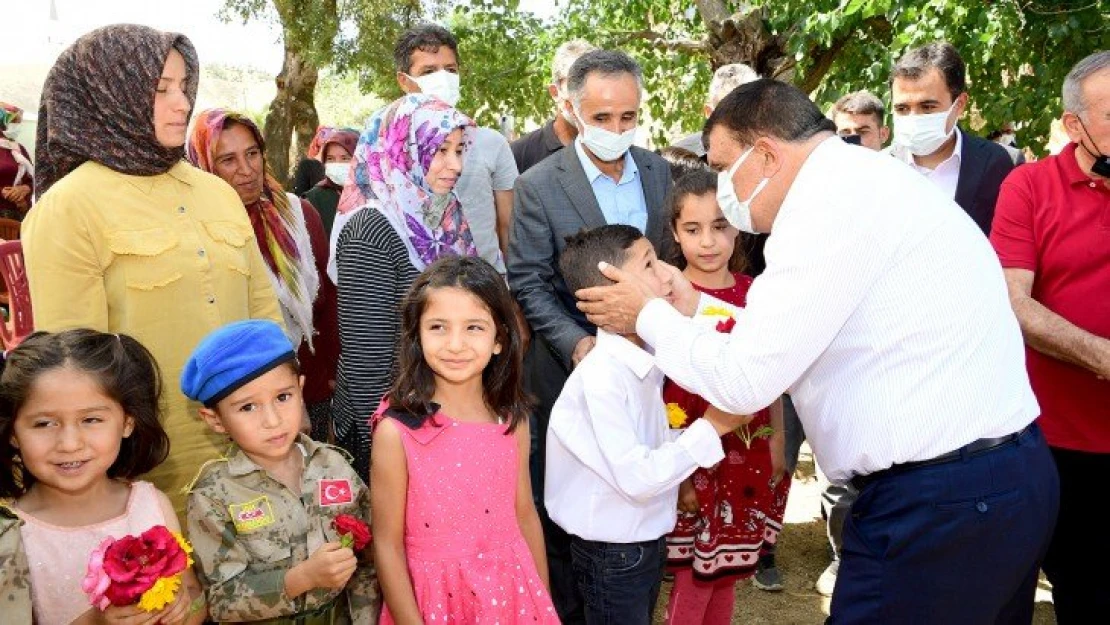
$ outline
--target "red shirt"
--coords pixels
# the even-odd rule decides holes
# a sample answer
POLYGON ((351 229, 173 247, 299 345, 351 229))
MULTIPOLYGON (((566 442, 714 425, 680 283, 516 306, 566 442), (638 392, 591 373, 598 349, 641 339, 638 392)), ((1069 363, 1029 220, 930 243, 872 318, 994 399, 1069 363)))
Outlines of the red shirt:
MULTIPOLYGON (((1015 168, 1002 184, 990 237, 1004 267, 1031 270, 1035 275, 1031 296, 1038 302, 1081 329, 1101 337, 1110 337, 1110 189, 1081 170, 1075 158, 1076 144, 1071 144, 1056 156, 1015 168)), ((1098 379, 1093 372, 1046 355, 1027 347, 1027 368, 1042 411, 1039 421, 1050 446, 1087 452, 1110 453, 1110 381, 1098 379)))

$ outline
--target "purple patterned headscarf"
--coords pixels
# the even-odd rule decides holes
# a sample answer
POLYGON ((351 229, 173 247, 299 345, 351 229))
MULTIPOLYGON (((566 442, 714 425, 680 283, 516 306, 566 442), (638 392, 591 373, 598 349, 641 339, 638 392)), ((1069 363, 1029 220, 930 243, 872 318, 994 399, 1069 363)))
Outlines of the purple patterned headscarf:
POLYGON ((425 179, 428 170, 437 151, 448 135, 456 129, 463 129, 463 155, 471 147, 475 125, 472 120, 440 100, 424 94, 410 94, 399 99, 372 116, 360 137, 352 159, 352 174, 343 190, 338 207, 341 214, 372 204, 384 214, 404 241, 412 263, 419 271, 441 257, 455 255, 477 256, 473 238, 454 189, 446 198, 441 196, 438 201, 425 179), (436 226, 428 226, 424 216, 440 210, 443 215, 436 226))

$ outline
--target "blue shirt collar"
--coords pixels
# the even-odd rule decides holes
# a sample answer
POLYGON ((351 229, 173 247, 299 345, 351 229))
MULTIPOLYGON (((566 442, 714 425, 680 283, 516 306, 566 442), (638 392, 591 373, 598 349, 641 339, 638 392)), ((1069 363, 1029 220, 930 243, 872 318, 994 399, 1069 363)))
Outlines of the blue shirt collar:
MULTIPOLYGON (((593 184, 599 176, 604 176, 600 169, 596 166, 586 153, 584 148, 581 143, 581 137, 574 139, 574 147, 589 182, 593 184)), ((638 174, 638 168, 631 154, 631 149, 625 153, 624 158, 625 162, 621 180, 617 184, 622 185, 634 180, 638 174)))

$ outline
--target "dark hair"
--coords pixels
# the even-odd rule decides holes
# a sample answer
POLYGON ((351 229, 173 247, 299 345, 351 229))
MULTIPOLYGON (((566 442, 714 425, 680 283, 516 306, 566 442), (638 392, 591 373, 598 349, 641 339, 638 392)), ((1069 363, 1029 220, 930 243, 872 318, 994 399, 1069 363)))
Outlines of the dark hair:
POLYGON ((318 160, 306 157, 300 160, 297 165, 292 180, 292 192, 298 196, 302 196, 310 190, 325 177, 326 173, 325 165, 318 160))
POLYGON ((772 79, 758 79, 735 88, 717 106, 706 122, 703 132, 703 143, 708 150, 711 131, 718 125, 724 126, 741 145, 750 146, 761 136, 768 135, 787 142, 801 142, 823 131, 836 132, 836 125, 825 116, 803 91, 792 85, 772 79))
POLYGON ((908 51, 896 62, 891 71, 891 85, 896 78, 904 78, 915 81, 923 77, 930 69, 935 68, 940 71, 953 101, 966 90, 966 69, 965 64, 956 48, 949 43, 941 41, 927 44, 919 48, 908 51))
POLYGON ((425 361, 420 336, 420 322, 431 291, 438 288, 455 287, 465 290, 477 297, 489 310, 497 329, 497 340, 502 346, 502 352, 493 356, 483 373, 483 386, 486 403, 493 412, 508 420, 510 433, 529 413, 531 404, 523 388, 524 343, 514 302, 504 280, 490 264, 483 259, 471 257, 445 257, 428 266, 410 287, 401 304, 402 314, 398 352, 397 377, 388 395, 391 406, 420 418, 429 418, 434 412, 431 401, 435 391, 435 374, 425 361))
MULTIPOLYGON (((667 195, 664 206, 669 216, 671 231, 677 235, 677 227, 685 200, 691 196, 700 197, 709 194, 715 195, 717 190, 717 174, 704 167, 689 172, 677 179, 667 195)), ((728 270, 733 273, 744 272, 747 268, 748 262, 744 251, 746 246, 742 245, 744 233, 738 233, 734 243, 734 248, 728 262, 728 270)), ((672 248, 672 252, 668 261, 680 269, 685 269, 688 263, 682 252, 681 245, 676 243, 672 248)))
POLYGON ((708 167, 704 160, 691 150, 676 146, 669 146, 662 149, 659 154, 670 166, 670 172, 672 181, 676 181, 683 176, 695 170, 702 170, 709 171, 708 167))
POLYGON ((122 440, 119 455, 108 470, 108 477, 131 479, 148 472, 164 461, 168 454, 170 441, 160 421, 161 376, 156 361, 146 348, 131 336, 109 334, 87 329, 76 329, 53 334, 42 332, 34 333, 8 355, 0 380, 0 466, 0 497, 20 497, 36 482, 34 475, 24 470, 19 453, 11 441, 15 421, 40 375, 48 371, 69 366, 94 378, 106 395, 119 404, 125 414, 133 419, 134 427, 130 436, 122 440))
POLYGON ((880 99, 867 91, 863 90, 847 94, 838 99, 834 105, 834 114, 871 115, 876 118, 878 127, 884 126, 885 120, 885 109, 880 99))
POLYGON ((442 46, 448 47, 458 58, 458 46, 456 38, 450 31, 436 24, 426 22, 417 25, 404 32, 398 39, 395 45, 393 54, 396 71, 407 73, 411 70, 413 53, 418 50, 434 53, 442 46))
POLYGON ((603 261, 611 265, 619 267, 627 260, 629 250, 636 241, 645 237, 640 230, 632 226, 620 224, 611 224, 588 230, 582 229, 576 234, 565 237, 566 245, 560 256, 559 264, 560 272, 568 288, 572 293, 580 289, 612 283, 598 270, 598 263, 603 261))
POLYGON ((597 74, 603 76, 613 76, 623 74, 631 75, 639 86, 643 85, 642 71, 638 63, 627 54, 618 50, 610 50, 596 49, 579 56, 569 69, 567 79, 567 92, 576 107, 580 104, 583 90, 588 77, 592 74, 597 74))

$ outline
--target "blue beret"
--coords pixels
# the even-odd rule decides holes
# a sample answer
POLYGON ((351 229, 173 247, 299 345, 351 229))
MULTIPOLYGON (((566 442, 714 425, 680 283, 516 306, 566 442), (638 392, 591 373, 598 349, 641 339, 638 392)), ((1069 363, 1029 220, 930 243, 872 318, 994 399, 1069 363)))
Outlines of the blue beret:
POLYGON ((246 384, 281 364, 295 360, 296 356, 292 345, 279 325, 270 320, 246 320, 228 324, 207 335, 197 346, 185 364, 180 380, 181 389, 184 395, 210 408, 246 384))

